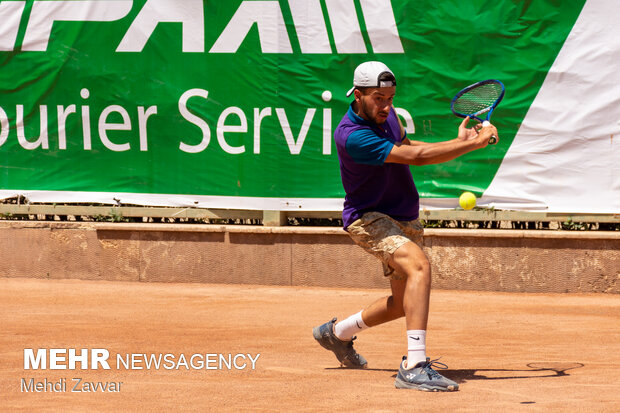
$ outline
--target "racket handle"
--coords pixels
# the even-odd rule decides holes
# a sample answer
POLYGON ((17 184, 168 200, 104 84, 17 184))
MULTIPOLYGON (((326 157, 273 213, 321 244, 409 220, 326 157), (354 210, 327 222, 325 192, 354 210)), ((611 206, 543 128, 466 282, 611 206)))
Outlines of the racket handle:
MULTIPOLYGON (((489 139, 489 144, 493 145, 497 143, 497 137, 494 135, 492 135, 489 139)), ((482 126, 485 127, 490 125, 490 123, 488 120, 484 120, 486 121, 483 121, 482 126)))

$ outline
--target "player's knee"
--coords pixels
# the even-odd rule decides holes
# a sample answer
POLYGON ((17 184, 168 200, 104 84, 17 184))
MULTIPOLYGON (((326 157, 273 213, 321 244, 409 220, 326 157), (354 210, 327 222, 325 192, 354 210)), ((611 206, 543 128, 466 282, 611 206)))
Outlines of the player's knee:
POLYGON ((426 256, 420 247, 411 242, 400 247, 395 253, 393 257, 395 267, 408 278, 414 279, 417 282, 425 283, 430 285, 431 277, 431 266, 426 256))
POLYGON ((429 262, 425 256, 419 256, 415 257, 409 257, 406 267, 408 276, 412 276, 421 279, 430 279, 431 267, 429 262))
POLYGON ((415 271, 421 274, 426 277, 427 276, 429 276, 431 271, 431 267, 429 261, 426 258, 422 259, 415 260, 412 265, 415 267, 415 271))
POLYGON ((430 288, 431 282, 431 267, 429 261, 425 259, 423 260, 419 260, 412 262, 407 273, 408 285, 421 285, 426 288, 430 288))

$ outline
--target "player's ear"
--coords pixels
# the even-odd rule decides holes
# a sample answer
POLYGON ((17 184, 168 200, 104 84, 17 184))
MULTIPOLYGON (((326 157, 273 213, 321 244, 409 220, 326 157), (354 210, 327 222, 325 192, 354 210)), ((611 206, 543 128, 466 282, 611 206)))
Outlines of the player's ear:
POLYGON ((359 101, 357 100, 361 99, 362 93, 359 89, 354 89, 354 96, 356 101, 359 101))

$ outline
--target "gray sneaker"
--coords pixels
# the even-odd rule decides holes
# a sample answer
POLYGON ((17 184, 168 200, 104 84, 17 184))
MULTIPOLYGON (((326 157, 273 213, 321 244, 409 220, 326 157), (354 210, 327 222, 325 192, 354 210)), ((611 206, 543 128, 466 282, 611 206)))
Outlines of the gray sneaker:
POLYGON ((367 362, 365 358, 357 353, 353 347, 353 341, 357 337, 355 337, 350 341, 343 341, 337 338, 332 330, 337 319, 333 318, 332 320, 320 326, 313 328, 313 336, 321 346, 333 352, 340 362, 342 367, 353 368, 367 368, 367 362))
POLYGON ((425 362, 420 362, 410 369, 405 369, 406 355, 402 360, 395 382, 395 387, 400 388, 415 389, 425 391, 456 391, 460 387, 457 383, 443 376, 433 369, 433 367, 447 370, 448 366, 435 360, 431 361, 428 357, 425 362))

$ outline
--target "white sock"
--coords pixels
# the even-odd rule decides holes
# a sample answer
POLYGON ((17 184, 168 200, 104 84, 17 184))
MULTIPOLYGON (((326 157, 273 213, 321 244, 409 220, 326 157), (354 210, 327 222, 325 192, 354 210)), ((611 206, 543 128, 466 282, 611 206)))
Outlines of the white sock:
POLYGON ((336 337, 343 341, 350 341, 354 335, 369 327, 362 321, 362 311, 361 311, 337 323, 334 327, 334 333, 336 337))
POLYGON ((426 361, 426 330, 407 330, 408 355, 407 356, 407 369, 414 367, 417 363, 421 362, 426 361))

